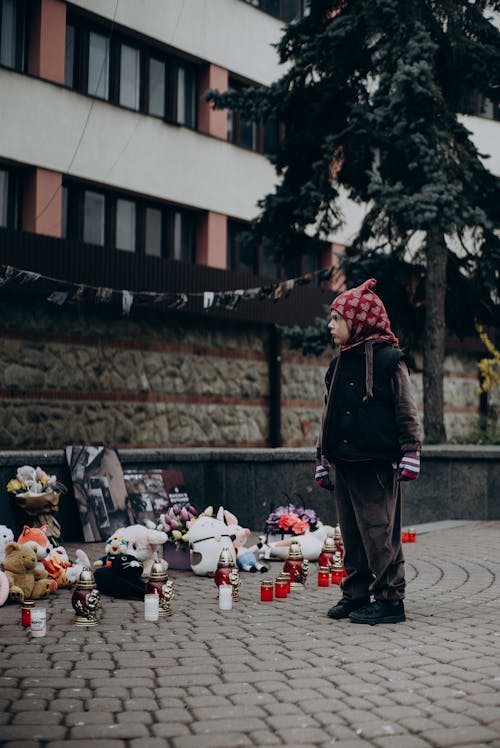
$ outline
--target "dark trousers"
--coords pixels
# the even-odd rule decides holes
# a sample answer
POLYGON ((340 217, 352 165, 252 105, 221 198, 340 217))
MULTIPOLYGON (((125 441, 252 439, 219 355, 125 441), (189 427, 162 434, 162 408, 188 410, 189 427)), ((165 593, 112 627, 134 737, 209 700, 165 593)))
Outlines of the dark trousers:
POLYGON ((335 491, 338 519, 344 542, 345 550, 344 565, 348 575, 343 581, 341 587, 344 598, 353 600, 371 595, 380 600, 396 600, 404 598, 405 585, 404 566, 401 538, 401 492, 396 472, 390 463, 338 461, 335 466, 335 491))

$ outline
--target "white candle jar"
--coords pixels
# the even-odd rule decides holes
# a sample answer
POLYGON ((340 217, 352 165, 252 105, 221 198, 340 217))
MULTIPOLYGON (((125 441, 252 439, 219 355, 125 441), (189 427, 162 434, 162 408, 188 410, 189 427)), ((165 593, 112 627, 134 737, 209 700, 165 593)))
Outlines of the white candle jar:
POLYGON ((30 628, 32 637, 44 637, 46 634, 46 609, 44 608, 35 606, 31 611, 31 623, 30 628))
POLYGON ((223 584, 218 587, 219 595, 219 608, 222 610, 232 610, 232 585, 223 584))
POLYGON ((151 594, 146 594, 144 597, 144 617, 145 621, 154 622, 159 620, 159 596, 155 593, 151 594))

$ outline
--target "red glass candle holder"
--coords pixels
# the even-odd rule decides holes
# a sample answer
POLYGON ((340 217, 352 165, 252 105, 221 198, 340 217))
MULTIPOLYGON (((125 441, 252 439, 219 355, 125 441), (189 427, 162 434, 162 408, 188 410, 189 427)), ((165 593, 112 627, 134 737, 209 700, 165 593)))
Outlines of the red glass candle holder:
POLYGON ((287 594, 290 594, 291 590, 291 576, 289 572, 284 572, 284 571, 279 575, 286 581, 287 589, 287 594))
POLYGON ((320 566, 318 570, 318 577, 317 575, 318 583, 318 587, 328 587, 330 582, 330 573, 328 567, 320 566))
POLYGON ((275 587, 274 592, 276 598, 283 599, 287 597, 288 593, 288 583, 286 579, 280 576, 275 581, 275 587))
POLYGON ((411 543, 415 543, 416 541, 416 532, 414 528, 410 528, 408 531, 407 536, 408 534, 408 540, 407 542, 411 543))
POLYGON ((408 537, 409 534, 407 530, 403 530, 402 533, 402 542, 405 543, 409 542, 408 537))
POLYGON ((294 584, 298 584, 302 581, 303 569, 303 559, 290 559, 290 558, 285 561, 283 568, 283 571, 289 573, 291 586, 294 584))
POLYGON ((31 627, 31 612, 34 606, 34 601, 26 600, 22 603, 21 612, 21 623, 22 627, 27 628, 31 627))
POLYGON ((261 584, 261 601, 273 601, 273 584, 272 580, 263 580, 261 584))
POLYGON ((341 583, 343 576, 342 570, 333 570, 331 573, 331 584, 338 585, 341 583))

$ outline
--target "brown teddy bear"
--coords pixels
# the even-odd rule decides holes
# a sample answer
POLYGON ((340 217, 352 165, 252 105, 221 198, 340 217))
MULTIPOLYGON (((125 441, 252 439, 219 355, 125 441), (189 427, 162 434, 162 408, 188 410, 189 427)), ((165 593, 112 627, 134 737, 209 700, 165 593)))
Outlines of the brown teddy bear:
POLYGON ((47 596, 50 591, 50 581, 46 570, 37 569, 37 557, 35 551, 29 545, 10 542, 5 546, 4 568, 9 582, 9 599, 18 602, 22 602, 26 599, 39 599, 47 596))

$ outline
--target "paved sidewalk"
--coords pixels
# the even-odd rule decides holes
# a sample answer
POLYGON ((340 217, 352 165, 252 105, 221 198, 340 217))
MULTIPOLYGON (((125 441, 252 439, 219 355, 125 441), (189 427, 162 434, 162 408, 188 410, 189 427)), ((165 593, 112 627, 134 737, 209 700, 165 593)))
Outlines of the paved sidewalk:
MULTIPOLYGON (((63 744, 83 748, 222 748, 229 746, 400 748, 500 746, 500 599, 497 575, 500 571, 500 522, 482 522, 449 527, 436 525, 417 536, 416 544, 407 544, 407 623, 372 627, 332 621, 324 613, 338 598, 338 589, 316 587, 316 564, 312 564, 307 590, 269 604, 259 602, 261 575, 242 574, 241 599, 229 612, 218 611, 214 580, 175 570, 169 574, 177 586, 171 618, 155 623, 144 623, 142 603, 103 598, 104 613, 100 624, 92 629, 72 625, 71 591, 62 590, 45 602, 48 614, 47 637, 33 640, 19 625, 19 606, 7 605, 0 609, 0 639, 2 676, 0 680, 0 744, 20 748, 60 748, 63 744)), ((102 545, 86 547, 92 560, 102 553, 102 545)), ((282 566, 273 561, 272 577, 282 566)))

